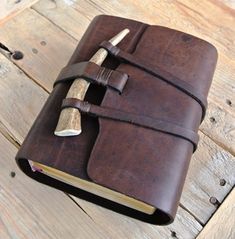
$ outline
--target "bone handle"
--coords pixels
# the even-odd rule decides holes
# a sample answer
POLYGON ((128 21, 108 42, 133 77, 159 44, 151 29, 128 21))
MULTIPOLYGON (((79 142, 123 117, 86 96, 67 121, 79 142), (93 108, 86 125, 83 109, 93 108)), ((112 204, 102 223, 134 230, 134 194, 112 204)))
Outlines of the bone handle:
MULTIPOLYGON (((64 108, 61 112, 57 126, 54 132, 55 135, 60 136, 73 136, 78 135, 82 132, 81 125, 81 116, 79 110, 74 108, 64 108)), ((66 98, 76 98, 82 100, 84 100, 84 98, 89 86, 89 82, 81 78, 77 78, 79 79, 75 79, 68 92, 66 98)), ((90 61, 96 63, 96 64, 101 65, 105 59, 107 57, 108 53, 105 49, 101 48, 91 57, 90 61)), ((114 45, 116 45, 129 33, 129 29, 125 29, 119 33, 111 39, 108 41, 110 42, 114 45)))

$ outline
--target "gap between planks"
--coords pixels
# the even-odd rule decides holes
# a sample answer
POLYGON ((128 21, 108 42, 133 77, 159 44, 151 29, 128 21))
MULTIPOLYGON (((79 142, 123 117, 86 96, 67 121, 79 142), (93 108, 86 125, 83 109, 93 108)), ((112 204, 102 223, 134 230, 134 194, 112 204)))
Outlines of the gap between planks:
POLYGON ((234 187, 225 199, 223 203, 213 215, 197 237, 197 239, 205 239, 209 238, 218 239, 224 238, 229 239, 235 238, 235 229, 234 231, 235 219, 234 215, 235 213, 235 189, 234 187))
MULTIPOLYGON (((41 12, 34 8, 33 7, 32 5, 30 8, 30 10, 34 11, 38 14, 45 18, 59 29, 64 32, 76 41, 80 40, 76 38, 73 36, 73 35, 68 32, 65 31, 61 26, 56 24, 50 19, 45 17, 41 12)), ((40 0, 36 0, 38 1, 40 0)))

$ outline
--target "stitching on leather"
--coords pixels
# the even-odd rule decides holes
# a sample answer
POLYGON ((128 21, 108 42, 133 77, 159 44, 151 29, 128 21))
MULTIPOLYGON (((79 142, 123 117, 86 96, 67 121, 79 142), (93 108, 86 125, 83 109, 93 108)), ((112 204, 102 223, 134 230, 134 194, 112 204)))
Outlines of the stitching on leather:
POLYGON ((112 70, 108 69, 106 69, 103 74, 103 80, 104 80, 107 85, 108 83, 109 79, 112 73, 112 70))
POLYGON ((105 68, 103 67, 101 67, 98 72, 98 73, 96 77, 96 81, 100 84, 102 84, 102 76, 105 70, 105 68))

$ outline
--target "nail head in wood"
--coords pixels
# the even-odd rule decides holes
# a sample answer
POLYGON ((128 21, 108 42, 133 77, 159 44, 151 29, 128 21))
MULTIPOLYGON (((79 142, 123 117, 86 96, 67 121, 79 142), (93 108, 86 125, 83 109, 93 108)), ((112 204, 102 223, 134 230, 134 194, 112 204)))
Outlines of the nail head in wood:
POLYGON ((209 200, 211 204, 216 205, 214 206, 219 206, 220 204, 218 200, 216 200, 218 199, 214 197, 210 197, 210 200, 209 200))
POLYGON ((215 123, 216 121, 214 117, 210 117, 210 121, 211 123, 215 123))
POLYGON ((225 186, 226 182, 226 180, 224 179, 220 179, 220 186, 225 186))
POLYGON ((20 51, 14 51, 12 54, 12 58, 15 60, 19 60, 23 58, 24 56, 22 52, 20 51))
POLYGON ((231 100, 227 99, 226 98, 226 103, 230 106, 232 106, 232 104, 231 100))
POLYGON ((13 170, 10 174, 11 177, 14 178, 16 174, 13 170))

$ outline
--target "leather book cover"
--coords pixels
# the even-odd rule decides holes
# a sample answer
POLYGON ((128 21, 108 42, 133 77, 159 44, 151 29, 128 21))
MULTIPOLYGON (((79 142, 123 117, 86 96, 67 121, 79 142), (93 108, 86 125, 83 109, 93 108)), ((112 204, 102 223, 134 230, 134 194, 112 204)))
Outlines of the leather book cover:
POLYGON ((34 123, 16 157, 19 167, 29 176, 38 181, 49 185, 112 210, 149 223, 163 225, 171 223, 175 217, 191 157, 197 146, 198 137, 197 132, 206 110, 206 100, 211 83, 217 59, 217 51, 210 43, 198 38, 166 27, 154 26, 132 20, 110 16, 102 15, 94 18, 79 43, 66 67, 68 67, 80 62, 88 61, 100 46, 108 50, 109 54, 102 66, 128 75, 127 81, 121 93, 110 88, 91 83, 84 99, 92 105, 91 114, 81 114, 82 132, 79 136, 67 137, 60 137, 53 135, 61 110, 62 102, 72 84, 72 80, 57 83, 34 123), (152 213, 146 213, 108 199, 100 194, 96 195, 83 189, 44 174, 30 167, 30 161, 44 165, 89 182, 93 183, 151 206, 155 209, 152 213), (125 28, 129 28, 130 32, 115 48, 106 41, 125 28))

